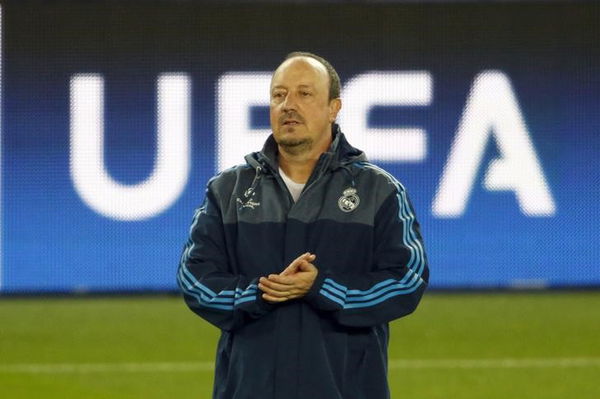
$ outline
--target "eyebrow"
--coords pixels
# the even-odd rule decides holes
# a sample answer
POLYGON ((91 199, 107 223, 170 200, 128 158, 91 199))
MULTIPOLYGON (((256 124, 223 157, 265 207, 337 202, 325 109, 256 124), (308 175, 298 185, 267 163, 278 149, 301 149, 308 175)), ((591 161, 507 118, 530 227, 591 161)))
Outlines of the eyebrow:
MULTIPOLYGON (((278 89, 287 89, 287 87, 282 85, 276 85, 271 88, 271 90, 278 89)), ((305 84, 301 84, 297 86, 301 88, 311 88, 315 87, 313 85, 305 84)))

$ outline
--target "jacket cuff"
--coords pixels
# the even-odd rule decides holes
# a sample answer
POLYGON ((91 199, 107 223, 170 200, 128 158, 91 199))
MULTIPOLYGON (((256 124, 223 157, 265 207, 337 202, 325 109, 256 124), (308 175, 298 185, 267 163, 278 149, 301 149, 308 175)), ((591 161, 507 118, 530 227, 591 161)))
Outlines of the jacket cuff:
POLYGON ((255 319, 259 318, 273 310, 275 308, 275 304, 272 304, 263 299, 262 294, 264 293, 258 288, 254 301, 247 302, 240 305, 240 308, 247 312, 249 316, 255 319))
POLYGON ((341 309, 340 304, 333 301, 321 294, 322 289, 325 279, 329 276, 325 273, 320 270, 311 288, 305 296, 304 299, 307 302, 313 307, 320 310, 325 311, 336 311, 341 309))
POLYGON ((321 289, 325 278, 323 271, 319 271, 315 280, 312 286, 308 292, 305 296, 305 299, 310 302, 315 300, 321 289))
POLYGON ((256 300, 256 305, 260 313, 262 311, 261 315, 266 313, 274 309, 276 305, 268 302, 262 297, 263 293, 262 291, 258 290, 256 300))

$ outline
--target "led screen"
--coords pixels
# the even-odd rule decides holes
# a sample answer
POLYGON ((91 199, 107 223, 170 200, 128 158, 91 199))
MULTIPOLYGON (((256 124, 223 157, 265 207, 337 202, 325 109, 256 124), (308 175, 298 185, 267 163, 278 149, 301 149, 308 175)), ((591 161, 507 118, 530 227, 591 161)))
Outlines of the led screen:
POLYGON ((599 250, 600 58, 598 5, 581 3, 339 4, 228 4, 193 2, 3 2, 1 22, 2 105, 1 144, 0 292, 43 292, 176 290, 175 273, 194 209, 202 203, 206 181, 221 169, 243 162, 243 154, 259 149, 269 133, 268 94, 270 73, 289 51, 306 50, 322 55, 334 65, 341 76, 343 108, 337 120, 353 145, 365 150, 369 159, 394 174, 407 187, 421 224, 430 263, 432 288, 481 288, 598 286, 600 282, 599 250))

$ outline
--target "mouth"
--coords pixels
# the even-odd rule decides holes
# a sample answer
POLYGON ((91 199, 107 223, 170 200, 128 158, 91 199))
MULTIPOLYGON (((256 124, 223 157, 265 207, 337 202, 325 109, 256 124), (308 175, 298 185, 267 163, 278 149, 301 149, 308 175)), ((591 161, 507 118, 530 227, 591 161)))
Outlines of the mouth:
POLYGON ((285 126, 295 126, 301 124, 301 122, 291 119, 287 119, 289 120, 284 120, 282 124, 285 126))

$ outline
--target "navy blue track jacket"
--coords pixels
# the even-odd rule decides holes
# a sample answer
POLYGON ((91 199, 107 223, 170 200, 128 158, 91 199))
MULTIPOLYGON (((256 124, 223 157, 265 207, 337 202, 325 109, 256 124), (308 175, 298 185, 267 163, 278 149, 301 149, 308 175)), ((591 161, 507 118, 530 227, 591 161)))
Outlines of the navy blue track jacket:
POLYGON ((197 314, 222 330, 217 350, 214 392, 214 399, 378 399, 389 398, 387 379, 388 322, 414 311, 427 285, 428 267, 418 223, 404 187, 390 174, 367 161, 363 153, 348 143, 338 126, 333 124, 334 139, 329 152, 322 154, 298 201, 294 202, 278 172, 276 143, 271 135, 262 150, 246 156, 247 163, 224 171, 209 181, 204 203, 195 213, 188 242, 184 249, 177 277, 187 305, 197 314), (317 279, 306 297, 273 305, 263 300, 257 285, 259 277, 279 273, 294 259, 306 251, 316 254, 317 279))

